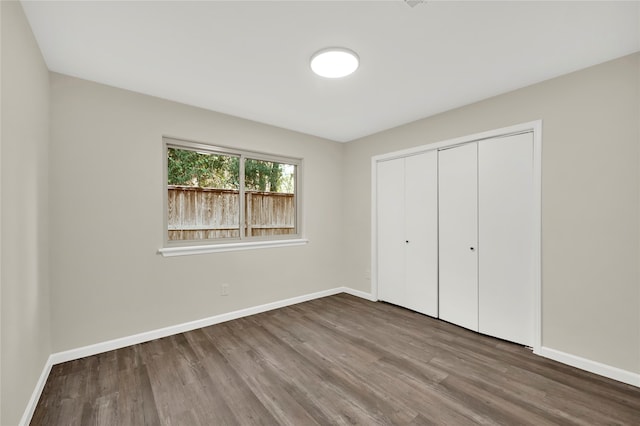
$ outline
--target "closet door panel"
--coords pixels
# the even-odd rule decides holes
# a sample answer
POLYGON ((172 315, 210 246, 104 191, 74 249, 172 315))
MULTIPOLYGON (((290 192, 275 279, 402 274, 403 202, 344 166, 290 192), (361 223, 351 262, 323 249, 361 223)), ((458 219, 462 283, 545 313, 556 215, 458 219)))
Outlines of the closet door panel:
POLYGON ((438 221, 437 194, 438 188, 437 151, 431 151, 405 158, 405 206, 406 254, 406 281, 405 306, 414 310, 434 317, 438 317, 438 221))
POLYGON ((438 152, 439 189, 439 315, 442 319, 478 332, 478 270, 477 223, 478 219, 477 200, 477 142, 445 150, 438 152))
POLYGON ((492 139, 480 142, 478 148, 479 180, 479 281, 479 331, 496 337, 531 346, 533 342, 533 255, 533 137, 531 133, 492 139))
POLYGON ((377 163, 377 225, 378 261, 377 265, 378 291, 378 299, 403 306, 405 289, 405 249, 404 228, 405 224, 404 211, 404 159, 395 159, 377 163))

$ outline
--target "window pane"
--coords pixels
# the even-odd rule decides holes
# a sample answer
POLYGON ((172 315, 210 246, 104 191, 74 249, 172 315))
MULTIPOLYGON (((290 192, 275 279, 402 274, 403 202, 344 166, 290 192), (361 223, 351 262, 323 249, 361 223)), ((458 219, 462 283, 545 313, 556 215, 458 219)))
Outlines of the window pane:
POLYGON ((239 212, 239 157, 223 155, 169 147, 167 151, 168 159, 168 241, 183 240, 202 240, 226 238, 236 238, 240 237, 239 212))
POLYGON ((245 159, 245 228, 247 237, 296 234, 296 202, 295 197, 296 165, 252 159, 245 159))

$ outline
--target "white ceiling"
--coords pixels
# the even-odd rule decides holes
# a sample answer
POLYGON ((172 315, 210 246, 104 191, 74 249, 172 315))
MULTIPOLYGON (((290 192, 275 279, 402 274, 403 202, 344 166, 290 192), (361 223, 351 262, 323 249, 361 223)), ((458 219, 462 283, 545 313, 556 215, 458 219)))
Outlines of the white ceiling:
POLYGON ((66 1, 23 1, 24 9, 50 70, 339 141, 348 141, 640 50, 640 8, 638 2, 591 1, 587 2, 483 2, 430 1, 411 8, 401 0, 379 1, 226 1, 137 1, 66 1), (336 81, 312 75, 308 61, 315 51, 329 46, 342 46, 355 50, 361 58, 360 68, 351 76, 336 81))

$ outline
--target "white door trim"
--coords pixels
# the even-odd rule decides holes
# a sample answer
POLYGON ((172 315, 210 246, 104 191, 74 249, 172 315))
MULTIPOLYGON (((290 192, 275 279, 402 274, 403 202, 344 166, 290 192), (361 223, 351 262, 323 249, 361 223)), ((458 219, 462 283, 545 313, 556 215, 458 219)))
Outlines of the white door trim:
POLYGON ((533 150, 534 197, 533 230, 534 234, 533 246, 534 318, 534 339, 533 348, 534 352, 540 352, 542 341, 541 312, 542 308, 541 255, 541 231, 542 169, 541 165, 542 153, 542 119, 529 122, 441 141, 407 149, 373 156, 371 160, 371 294, 374 300, 378 300, 377 268, 377 214, 376 210, 377 202, 377 162, 398 158, 406 157, 428 151, 435 150, 497 137, 526 132, 533 132, 533 150))

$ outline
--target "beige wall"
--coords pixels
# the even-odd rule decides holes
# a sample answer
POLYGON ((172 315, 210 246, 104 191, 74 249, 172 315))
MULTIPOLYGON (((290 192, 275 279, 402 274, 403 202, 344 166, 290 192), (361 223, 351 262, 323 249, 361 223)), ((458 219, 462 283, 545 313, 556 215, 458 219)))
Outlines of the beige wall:
POLYGON ((351 256, 344 283, 367 292, 371 286, 364 273, 370 266, 370 156, 539 119, 543 119, 542 199, 543 346, 634 372, 640 373, 640 292, 638 258, 639 250, 639 117, 638 72, 640 56, 636 54, 567 75, 412 123, 349 143, 345 147, 345 184, 343 198, 345 217, 346 251, 351 256))
POLYGON ((343 285, 341 230, 342 213, 341 196, 344 145, 338 143, 57 74, 51 74, 52 119, 50 164, 51 172, 51 258, 53 350, 61 351, 318 291, 343 285), (167 258, 156 254, 163 241, 163 196, 162 135, 304 158, 304 222, 309 245, 167 258), (221 283, 230 283, 230 296, 220 297, 221 283))
POLYGON ((1 390, 2 416, 0 420, 1 425, 16 425, 21 417, 51 351, 50 334, 48 246, 48 186, 49 116, 49 74, 19 3, 11 1, 1 1, 1 48, 1 115, 1 220, 0 225, 2 232, 0 264, 1 320, 1 390))

